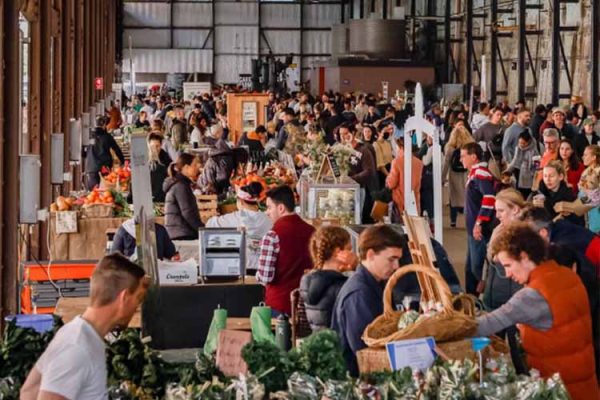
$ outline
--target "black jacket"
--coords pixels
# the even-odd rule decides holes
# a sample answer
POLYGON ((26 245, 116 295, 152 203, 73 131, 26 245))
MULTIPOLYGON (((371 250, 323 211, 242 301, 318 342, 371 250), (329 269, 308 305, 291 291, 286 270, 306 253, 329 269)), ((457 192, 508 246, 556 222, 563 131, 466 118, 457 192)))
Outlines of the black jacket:
POLYGON ((485 284, 483 299, 484 304, 486 307, 487 311, 492 311, 498 308, 507 302, 516 292, 523 287, 511 279, 499 274, 498 269, 505 269, 502 265, 495 263, 489 265, 487 277, 485 284))
POLYGON ((96 128, 94 135, 95 144, 89 144, 86 157, 86 173, 98 173, 105 166, 110 169, 113 164, 113 159, 110 150, 113 150, 121 163, 124 164, 125 159, 123 154, 112 135, 111 135, 101 128, 96 128))
POLYGON ((349 176, 362 186, 360 187, 367 189, 370 193, 379 190, 379 184, 377 176, 376 160, 373 156, 373 152, 368 146, 363 143, 359 143, 356 147, 355 150, 361 154, 360 159, 354 156, 351 157, 350 164, 349 176))
POLYGON ((161 163, 155 163, 155 165, 151 166, 150 172, 152 196, 153 202, 163 203, 165 200, 165 193, 163 190, 163 185, 168 176, 167 170, 167 166, 161 163))
POLYGON ((199 186, 204 190, 212 187, 217 194, 222 194, 226 192, 230 185, 230 179, 235 167, 235 160, 233 151, 229 147, 223 140, 219 140, 216 144, 216 147, 209 152, 209 157, 206 163, 199 181, 199 186))
MULTIPOLYGON (((165 227, 157 223, 155 225, 157 254, 158 259, 171 259, 177 252, 175 247, 169 236, 165 227)), ((113 239, 111 250, 112 253, 118 251, 127 257, 129 257, 134 253, 136 246, 136 239, 126 231, 122 225, 117 231, 113 239)))
MULTIPOLYGON (((558 214, 554 209, 555 204, 562 201, 571 202, 576 200, 576 196, 571 189, 567 186, 565 182, 561 182, 558 191, 554 192, 548 189, 543 181, 541 181, 538 191, 531 194, 531 198, 538 194, 542 194, 545 196, 544 207, 554 219, 558 214)), ((576 216, 575 214, 571 214, 564 219, 579 225, 585 225, 585 221, 584 218, 576 216)))
POLYGON ((330 116, 323 124, 323 126, 325 133, 325 142, 330 145, 333 145, 336 141, 334 134, 335 129, 347 120, 341 115, 338 114, 334 116, 330 116))
POLYGON ((167 178, 163 185, 163 189, 166 194, 165 201, 165 223, 168 234, 172 240, 197 238, 199 228, 204 226, 200 218, 197 203, 191 187, 192 183, 188 178, 183 175, 178 173, 174 178, 167 178))
POLYGON ((168 167, 173 161, 167 152, 163 149, 161 149, 159 153, 159 160, 161 164, 162 164, 166 167, 168 167))
POLYGON ((347 277, 338 271, 328 270, 315 270, 303 276, 300 282, 300 294, 305 305, 307 318, 313 332, 323 329, 329 328, 331 324, 331 317, 333 309, 337 296, 347 277))
MULTIPOLYGON (((585 148, 590 144, 587 139, 584 133, 580 132, 579 134, 575 136, 574 143, 575 148, 578 155, 580 159, 582 158, 585 148)), ((594 132, 593 131, 592 138, 592 145, 597 144, 600 142, 600 137, 594 132)))

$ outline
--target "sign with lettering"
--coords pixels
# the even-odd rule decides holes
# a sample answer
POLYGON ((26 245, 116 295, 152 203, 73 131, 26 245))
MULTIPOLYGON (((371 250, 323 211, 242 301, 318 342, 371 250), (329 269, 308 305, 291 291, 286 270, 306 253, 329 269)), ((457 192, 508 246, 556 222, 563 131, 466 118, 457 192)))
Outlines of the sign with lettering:
POLYGON ((159 283, 162 285, 183 285, 198 284, 198 268, 197 263, 193 258, 183 262, 176 262, 158 261, 159 279, 159 283))
POLYGON ((220 371, 222 371, 225 376, 238 376, 240 373, 245 375, 248 371, 248 367, 242 356, 242 348, 252 340, 252 333, 247 331, 243 331, 223 329, 219 332, 219 336, 216 354, 216 364, 220 371))
POLYGON ((335 177, 338 178, 342 175, 341 174, 339 167, 335 158, 333 154, 328 154, 327 157, 329 161, 331 168, 332 171, 335 177))
POLYGON ((388 343, 386 346, 391 369, 394 371, 402 369, 406 367, 410 367, 414 370, 425 370, 429 368, 433 365, 436 356, 435 349, 435 341, 433 337, 397 341, 388 343))
POLYGON ((103 90, 104 86, 104 79, 101 77, 96 77, 94 80, 94 85, 96 90, 103 90))

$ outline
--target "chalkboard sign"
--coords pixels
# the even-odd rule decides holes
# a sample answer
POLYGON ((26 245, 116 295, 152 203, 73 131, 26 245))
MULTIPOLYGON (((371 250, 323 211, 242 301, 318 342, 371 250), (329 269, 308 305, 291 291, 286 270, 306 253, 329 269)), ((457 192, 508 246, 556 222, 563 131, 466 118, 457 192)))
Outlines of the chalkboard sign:
POLYGON ((341 177, 341 173, 339 167, 333 154, 329 153, 327 156, 332 171, 335 177, 337 178, 341 177))

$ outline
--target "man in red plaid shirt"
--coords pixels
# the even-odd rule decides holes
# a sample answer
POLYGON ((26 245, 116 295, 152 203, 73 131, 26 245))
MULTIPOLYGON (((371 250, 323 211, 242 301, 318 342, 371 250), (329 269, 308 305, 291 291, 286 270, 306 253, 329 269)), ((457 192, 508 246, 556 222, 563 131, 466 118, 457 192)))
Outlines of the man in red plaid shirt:
POLYGON ((300 280, 305 270, 313 268, 309 250, 309 241, 314 231, 313 227, 305 222, 294 212, 295 206, 295 198, 292 189, 284 185, 267 191, 267 214, 274 223, 272 230, 268 232, 261 241, 258 268, 256 276, 259 283, 265 285, 265 303, 272 308, 274 316, 284 313, 290 315, 291 311, 290 293, 299 286, 300 280))

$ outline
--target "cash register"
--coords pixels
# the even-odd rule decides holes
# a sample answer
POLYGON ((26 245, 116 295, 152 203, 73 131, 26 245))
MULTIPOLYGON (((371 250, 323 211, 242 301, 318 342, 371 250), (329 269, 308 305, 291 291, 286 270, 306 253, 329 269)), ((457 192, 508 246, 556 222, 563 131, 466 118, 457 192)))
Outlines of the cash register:
POLYGON ((245 230, 234 228, 201 228, 199 231, 199 253, 200 275, 202 282, 212 279, 218 280, 239 279, 243 279, 245 275, 246 263, 246 243, 245 230))

